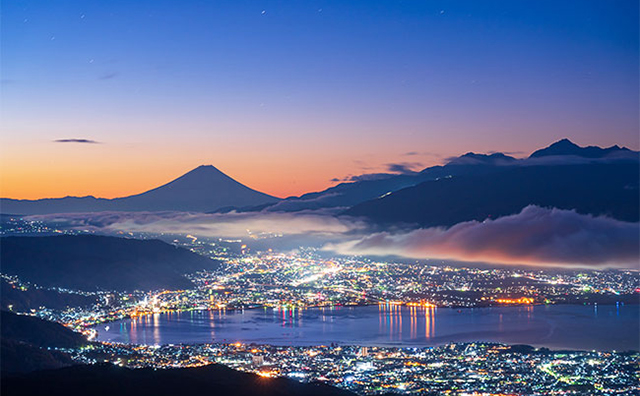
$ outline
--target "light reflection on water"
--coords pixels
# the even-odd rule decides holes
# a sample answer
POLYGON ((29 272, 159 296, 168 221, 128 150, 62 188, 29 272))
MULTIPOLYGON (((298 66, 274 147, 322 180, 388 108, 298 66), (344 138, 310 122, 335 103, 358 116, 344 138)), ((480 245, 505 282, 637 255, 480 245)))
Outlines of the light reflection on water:
POLYGON ((196 311, 156 314, 120 321, 119 325, 112 323, 107 332, 104 325, 98 327, 98 340, 143 344, 167 344, 221 342, 249 342, 285 345, 316 345, 333 343, 390 346, 425 346, 456 342, 486 341, 543 346, 556 349, 639 350, 640 315, 637 306, 612 305, 608 306, 535 306, 458 309, 382 304, 378 306, 301 309, 259 309, 240 311, 196 311))
POLYGON ((407 340, 411 341, 415 341, 421 338, 428 340, 432 338, 435 333, 435 307, 403 306, 396 304, 380 304, 378 307, 378 332, 381 334, 388 334, 389 341, 393 341, 402 342, 407 340), (409 321, 408 327, 408 337, 407 332, 403 323, 403 318, 408 317, 409 321), (424 332, 420 333, 417 328, 424 326, 424 332), (405 329, 405 333, 403 336, 403 329, 405 329))

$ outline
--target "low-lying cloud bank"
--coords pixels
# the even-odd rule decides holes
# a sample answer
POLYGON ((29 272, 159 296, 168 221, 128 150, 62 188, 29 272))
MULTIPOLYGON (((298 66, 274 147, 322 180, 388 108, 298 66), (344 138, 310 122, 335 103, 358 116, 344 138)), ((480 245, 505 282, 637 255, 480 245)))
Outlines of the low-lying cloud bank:
POLYGON ((609 218, 578 214, 574 211, 527 206, 518 214, 481 222, 473 221, 460 223, 448 229, 442 228, 419 229, 407 233, 393 234, 386 232, 377 233, 346 242, 326 245, 325 249, 344 254, 373 255, 395 255, 414 258, 432 258, 505 264, 545 265, 551 266, 639 268, 640 224, 624 222, 609 218))
POLYGON ((178 212, 111 212, 32 216, 29 218, 56 223, 59 227, 103 233, 130 232, 139 233, 191 234, 200 236, 240 238, 263 233, 301 236, 297 240, 323 244, 326 251, 350 255, 394 255, 411 258, 446 259, 460 261, 547 266, 604 268, 611 267, 640 269, 640 224, 625 222, 609 218, 578 214, 574 211, 528 206, 517 214, 483 222, 472 221, 460 223, 448 229, 439 227, 400 232, 371 232, 372 228, 365 222, 352 218, 334 216, 332 212, 320 210, 290 213, 274 212, 261 212, 213 214, 178 212))
POLYGON ((120 212, 76 213, 32 216, 28 218, 57 224, 59 227, 105 233, 116 232, 132 232, 178 234, 190 234, 213 237, 246 237, 250 234, 270 233, 275 234, 329 236, 341 235, 365 228, 365 222, 337 218, 320 211, 310 211, 306 212, 284 213, 259 212, 212 214, 181 212, 120 212))

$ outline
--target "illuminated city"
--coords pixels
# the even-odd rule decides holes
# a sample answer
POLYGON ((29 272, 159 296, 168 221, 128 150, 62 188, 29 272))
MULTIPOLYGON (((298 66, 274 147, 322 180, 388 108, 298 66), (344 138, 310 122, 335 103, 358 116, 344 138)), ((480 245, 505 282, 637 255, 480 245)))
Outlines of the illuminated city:
MULTIPOLYGON (((36 316, 60 322, 95 339, 97 334, 109 330, 111 322, 131 318, 131 326, 154 323, 162 313, 203 312, 214 321, 226 312, 252 310, 282 316, 282 326, 291 325, 305 317, 305 310, 317 308, 331 310, 354 306, 373 305, 379 307, 381 326, 403 331, 401 311, 408 312, 410 339, 420 334, 428 338, 435 332, 436 309, 468 309, 474 307, 529 306, 577 303, 597 307, 598 303, 638 304, 640 275, 637 271, 550 271, 506 268, 489 269, 433 262, 382 261, 361 257, 329 257, 323 252, 308 248, 286 253, 272 251, 254 252, 248 245, 252 240, 218 240, 176 235, 172 243, 223 262, 219 270, 198 272, 188 275, 197 287, 185 290, 134 291, 128 292, 106 291, 94 293, 57 289, 60 293, 74 293, 95 298, 97 303, 90 307, 61 310, 44 308, 31 313, 36 316)), ((279 346, 237 342, 172 345, 100 342, 68 352, 80 363, 108 362, 125 367, 184 368, 217 363, 265 377, 286 377, 305 382, 320 381, 365 395, 390 392, 413 394, 542 394, 573 391, 594 394, 632 394, 640 389, 638 385, 640 355, 636 352, 603 352, 553 351, 548 349, 488 343, 455 343, 439 346, 406 348, 335 344, 312 346, 279 346)), ((5 274, 4 279, 13 287, 26 290, 37 287, 5 274)), ((64 233, 41 225, 31 225, 31 232, 64 233)), ((5 234, 21 231, 4 228, 5 234)))
POLYGON ((167 368, 200 366, 214 362, 267 377, 283 376, 306 382, 321 381, 365 395, 378 394, 390 391, 409 394, 549 394, 575 391, 597 395, 616 394, 633 394, 639 390, 638 379, 638 353, 601 352, 555 352, 527 347, 512 347, 496 344, 453 344, 432 348, 394 348, 343 346, 292 347, 262 345, 222 344, 144 346, 104 343, 73 352, 75 359, 89 363, 108 361, 126 367, 156 367, 167 368))
POLYGON ((5 396, 200 396, 640 396, 640 2, 636 0, 466 0, 158 1, 17 0, 1 2, 0 25, 0 395, 5 396))

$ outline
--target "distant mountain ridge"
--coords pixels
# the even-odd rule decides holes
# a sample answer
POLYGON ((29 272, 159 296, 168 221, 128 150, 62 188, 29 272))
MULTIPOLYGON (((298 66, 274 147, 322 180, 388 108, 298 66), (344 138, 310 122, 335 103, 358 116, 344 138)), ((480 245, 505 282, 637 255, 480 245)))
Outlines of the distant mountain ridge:
POLYGON ((384 197, 363 202, 347 210, 344 214, 357 217, 364 217, 378 224, 403 224, 427 227, 438 226, 451 226, 461 222, 473 220, 480 221, 518 213, 529 205, 574 210, 581 214, 604 215, 624 221, 635 222, 640 221, 640 192, 638 181, 640 176, 637 164, 623 163, 596 163, 587 164, 499 167, 494 173, 474 174, 429 181, 397 191, 384 197))
POLYGON ((30 201, 26 200, 0 199, 0 213, 23 215, 80 212, 123 211, 162 211, 227 212, 234 210, 242 212, 296 212, 306 210, 327 209, 337 213, 351 207, 425 182, 454 177, 489 174, 500 171, 505 167, 550 166, 563 166, 571 164, 604 163, 623 163, 637 167, 640 162, 640 153, 617 145, 606 148, 594 146, 581 147, 565 138, 534 152, 528 158, 515 158, 500 152, 487 154, 469 152, 458 157, 448 159, 447 164, 429 167, 419 172, 392 173, 360 176, 355 181, 343 182, 319 192, 310 192, 297 197, 279 199, 251 189, 239 183, 210 165, 199 167, 171 182, 141 194, 115 199, 106 199, 90 197, 71 197, 30 201))
POLYGON ((513 164, 517 159, 511 156, 506 155, 502 153, 484 154, 479 154, 470 152, 458 157, 454 158, 449 161, 446 165, 468 165, 479 164, 500 165, 504 165, 513 164))
POLYGON ((531 154, 529 158, 537 158, 553 156, 574 156, 593 159, 600 158, 621 156, 628 157, 632 157, 638 153, 627 148, 616 145, 607 148, 603 148, 596 146, 592 146, 582 147, 572 142, 568 139, 564 138, 557 142, 556 142, 545 148, 538 150, 531 154))
POLYGON ((429 167, 417 173, 405 174, 390 174, 385 177, 381 175, 371 181, 365 178, 357 181, 340 183, 323 191, 304 194, 299 197, 290 197, 275 203, 252 208, 240 208, 245 211, 255 211, 292 212, 314 209, 340 208, 344 209, 397 192, 403 189, 413 187, 425 182, 434 181, 444 178, 490 174, 501 171, 508 167, 551 166, 558 166, 593 163, 615 162, 637 167, 640 162, 640 152, 614 146, 604 149, 595 146, 581 147, 564 138, 541 150, 537 150, 528 158, 518 159, 503 153, 482 154, 470 152, 458 157, 448 159, 445 165, 429 167))
POLYGON ((166 184, 143 193, 125 197, 112 199, 96 198, 91 196, 85 197, 76 197, 54 198, 34 200, 19 200, 4 198, 0 199, 0 213, 27 215, 58 213, 113 211, 182 211, 205 212, 229 206, 249 206, 276 202, 280 199, 252 189, 236 181, 211 165, 203 165, 166 184))

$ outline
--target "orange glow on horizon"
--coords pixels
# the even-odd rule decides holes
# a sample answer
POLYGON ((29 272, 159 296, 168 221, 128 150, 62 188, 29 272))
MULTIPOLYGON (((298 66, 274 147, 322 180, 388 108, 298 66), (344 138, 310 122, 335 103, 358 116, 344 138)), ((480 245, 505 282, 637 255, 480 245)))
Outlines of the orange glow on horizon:
MULTIPOLYGON (((468 151, 487 152, 495 148, 492 142, 464 141, 449 142, 424 135, 419 141, 396 138, 381 132, 368 135, 366 139, 346 133, 339 145, 333 139, 323 139, 320 131, 314 130, 309 132, 313 137, 290 141, 286 147, 266 134, 249 142, 240 139, 241 133, 227 136, 221 140, 214 137, 199 137, 189 141, 170 138, 144 143, 150 132, 146 130, 130 132, 131 136, 91 135, 101 144, 80 144, 54 143, 50 140, 23 140, 17 135, 0 136, 0 197, 22 199, 58 198, 68 196, 92 196, 102 198, 116 198, 138 194, 168 183, 200 165, 212 165, 232 178, 252 189, 281 198, 320 191, 335 185, 334 178, 344 179, 354 175, 386 172, 389 164, 410 164, 417 170, 443 163, 447 157, 456 156, 468 151)), ((541 137, 539 141, 524 143, 510 142, 501 148, 505 151, 523 149, 531 151, 550 143, 541 137)))
MULTIPOLYGON (((65 147, 53 155, 35 155, 27 161, 12 153, 3 153, 0 176, 0 197, 18 199, 58 198, 68 196, 93 196, 99 198, 116 198, 139 194, 168 183, 199 166, 211 164, 230 177, 252 189, 281 198, 300 195, 310 192, 321 191, 337 184, 332 179, 372 172, 385 172, 384 166, 370 170, 360 169, 350 157, 338 156, 325 160, 321 159, 283 158, 259 158, 252 162, 230 158, 222 158, 218 161, 207 158, 171 158, 161 161, 149 154, 128 153, 127 157, 113 158, 113 154, 101 155, 102 147, 72 152, 65 147)), ((393 162, 393 157, 380 162, 393 162)))
MULTIPOLYGON (((109 123, 101 126, 89 137, 101 143, 95 144, 55 143, 50 140, 30 137, 22 138, 16 134, 0 136, 0 198, 33 199, 91 195, 102 198, 118 198, 141 193, 165 184, 201 165, 213 165, 225 174, 252 189, 282 198, 323 190, 336 184, 332 179, 342 179, 361 174, 386 172, 388 164, 410 163, 416 170, 442 163, 443 159, 466 152, 469 145, 480 151, 496 148, 463 142, 452 145, 445 141, 433 140, 426 134, 419 142, 399 137, 408 136, 409 132, 393 135, 387 132, 365 130, 358 126, 331 126, 336 129, 346 128, 340 142, 322 133, 322 126, 304 129, 308 132, 303 137, 296 132, 300 129, 289 126, 285 132, 266 129, 249 141, 240 126, 225 131, 224 135, 199 133, 189 140, 181 139, 159 125, 144 125, 137 129, 125 125, 109 123)), ((59 131, 54 137, 66 135, 59 131)))
MULTIPOLYGON (((142 193, 161 186, 181 176, 197 166, 185 168, 184 172, 177 174, 173 171, 161 172, 151 172, 146 169, 123 169, 119 166, 115 169, 85 169, 71 173, 64 169, 29 169, 25 168, 17 169, 13 172, 3 171, 0 180, 0 194, 2 198, 25 199, 57 198, 69 196, 93 196, 99 198, 119 198, 142 193)), ((337 184, 319 174, 315 179, 303 180, 301 175, 291 174, 282 179, 274 175, 285 173, 278 170, 259 175, 249 174, 236 176, 230 172, 226 174, 250 188, 282 199, 291 196, 298 196, 308 192, 320 191, 337 184)))

